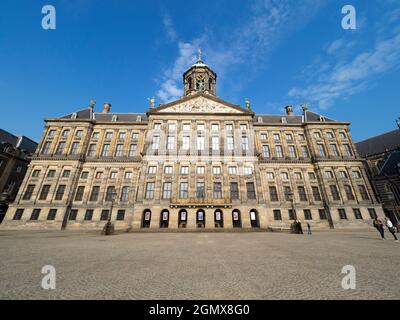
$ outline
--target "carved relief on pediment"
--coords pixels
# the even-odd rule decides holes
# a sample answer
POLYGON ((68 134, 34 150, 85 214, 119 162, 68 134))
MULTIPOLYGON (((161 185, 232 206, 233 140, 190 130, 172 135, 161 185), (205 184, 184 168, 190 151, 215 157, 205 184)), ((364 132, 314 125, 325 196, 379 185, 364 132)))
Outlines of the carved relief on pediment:
POLYGON ((170 112, 183 113, 187 112, 200 113, 241 113, 240 111, 230 107, 206 98, 202 97, 197 97, 199 98, 192 99, 188 101, 180 103, 176 105, 160 110, 160 112, 170 112))

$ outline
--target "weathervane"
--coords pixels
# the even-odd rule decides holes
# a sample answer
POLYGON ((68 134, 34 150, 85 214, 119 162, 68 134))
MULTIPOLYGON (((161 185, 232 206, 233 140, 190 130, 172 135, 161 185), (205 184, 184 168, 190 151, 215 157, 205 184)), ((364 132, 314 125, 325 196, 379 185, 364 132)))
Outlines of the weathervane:
POLYGON ((201 62, 202 60, 202 51, 200 47, 198 50, 198 61, 201 62))

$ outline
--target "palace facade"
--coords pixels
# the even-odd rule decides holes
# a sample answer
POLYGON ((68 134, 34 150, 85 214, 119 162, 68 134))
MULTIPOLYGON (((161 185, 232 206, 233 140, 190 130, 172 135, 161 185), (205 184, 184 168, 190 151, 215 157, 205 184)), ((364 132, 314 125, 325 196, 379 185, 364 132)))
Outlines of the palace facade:
POLYGON ((216 95, 217 75, 200 59, 183 74, 184 96, 176 101, 157 106, 152 98, 148 111, 142 114, 112 113, 110 103, 104 103, 102 112, 95 112, 93 103, 87 108, 59 118, 47 119, 42 138, 15 201, 8 210, 1 228, 102 228, 110 218, 116 228, 129 230, 242 228, 249 229, 288 229, 295 218, 316 228, 349 228, 366 226, 375 215, 383 216, 382 207, 376 200, 362 162, 351 139, 348 122, 340 122, 310 111, 304 104, 301 116, 294 114, 292 106, 287 106, 284 115, 266 115, 253 113, 248 99, 243 107, 226 102, 216 95))

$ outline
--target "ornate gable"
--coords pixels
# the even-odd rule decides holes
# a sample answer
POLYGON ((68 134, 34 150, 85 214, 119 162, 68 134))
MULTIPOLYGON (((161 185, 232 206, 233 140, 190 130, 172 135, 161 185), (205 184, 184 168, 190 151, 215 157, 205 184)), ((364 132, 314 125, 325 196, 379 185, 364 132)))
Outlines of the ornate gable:
POLYGON ((193 96, 176 101, 152 110, 152 113, 205 113, 220 114, 224 113, 225 114, 229 113, 238 114, 251 114, 252 112, 235 105, 230 104, 219 99, 214 97, 209 97, 203 94, 198 94, 195 96, 193 96))

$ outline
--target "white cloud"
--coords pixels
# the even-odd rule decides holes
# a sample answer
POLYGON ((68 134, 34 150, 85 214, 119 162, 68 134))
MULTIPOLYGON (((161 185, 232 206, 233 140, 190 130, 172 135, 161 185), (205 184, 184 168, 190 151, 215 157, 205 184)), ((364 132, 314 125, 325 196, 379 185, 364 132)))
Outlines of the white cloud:
POLYGON ((177 33, 173 25, 171 17, 169 15, 165 14, 163 17, 163 25, 165 30, 166 36, 169 41, 175 41, 178 37, 177 33))
POLYGON ((400 64, 400 34, 387 39, 378 41, 372 49, 357 54, 350 59, 344 60, 340 60, 319 74, 315 82, 303 88, 296 87, 291 89, 288 94, 289 96, 315 103, 322 109, 328 108, 338 99, 343 99, 360 92, 368 88, 371 81, 383 73, 399 68, 400 64))
MULTIPOLYGON (((182 87, 181 80, 182 73, 193 63, 196 55, 196 51, 200 46, 206 54, 206 61, 219 75, 225 77, 228 72, 232 71, 240 64, 242 76, 247 67, 249 72, 259 71, 266 62, 268 54, 277 47, 284 37, 292 32, 297 31, 311 19, 327 0, 305 0, 301 2, 294 0, 258 0, 252 5, 249 17, 241 21, 229 34, 225 33, 219 37, 216 32, 217 26, 207 29, 202 37, 195 38, 190 41, 178 41, 179 52, 172 67, 164 73, 157 96, 163 101, 171 100, 182 94, 180 90, 178 95, 176 89, 182 87)), ((172 21, 167 21, 163 26, 172 26, 172 21)), ((241 77, 242 84, 249 75, 248 73, 245 77, 241 77)), ((168 28, 165 29, 168 35, 168 28)))

